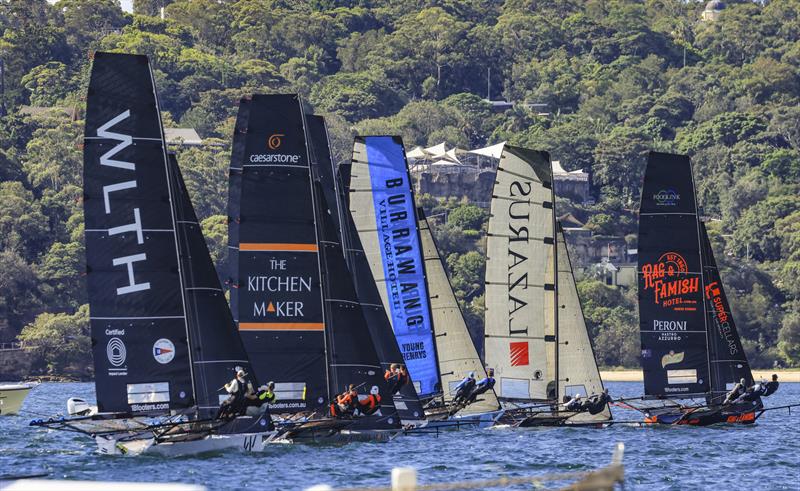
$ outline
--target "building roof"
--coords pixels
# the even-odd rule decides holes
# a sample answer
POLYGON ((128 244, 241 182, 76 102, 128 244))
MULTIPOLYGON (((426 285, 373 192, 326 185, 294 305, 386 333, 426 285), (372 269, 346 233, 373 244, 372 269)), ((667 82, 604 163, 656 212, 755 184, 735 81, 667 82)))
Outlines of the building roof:
POLYGON ((193 128, 164 128, 164 133, 167 144, 198 146, 203 144, 203 140, 193 128))
POLYGON ((471 150, 468 153, 485 156, 497 159, 500 159, 504 146, 506 143, 505 141, 493 145, 477 149, 471 150))

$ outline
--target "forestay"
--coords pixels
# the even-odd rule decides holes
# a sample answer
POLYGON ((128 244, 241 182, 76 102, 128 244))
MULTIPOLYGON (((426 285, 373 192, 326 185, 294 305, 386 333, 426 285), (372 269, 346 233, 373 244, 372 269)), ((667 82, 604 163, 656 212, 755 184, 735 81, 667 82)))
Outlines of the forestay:
POLYGON ((558 375, 556 367, 555 254, 552 178, 549 155, 544 152, 538 152, 506 145, 503 149, 492 194, 491 211, 488 229, 486 273, 485 356, 487 366, 494 367, 498 381, 495 390, 500 398, 526 400, 553 400, 557 397, 556 382, 558 375))
MULTIPOLYGON (((474 372, 478 381, 486 377, 487 373, 480 359, 455 296, 428 222, 424 215, 423 210, 418 209, 420 235, 427 276, 427 282, 430 299, 438 359, 445 403, 450 403, 455 395, 455 387, 469 372, 474 372)), ((479 396, 478 401, 467 406, 458 413, 462 415, 491 412, 500 409, 494 390, 490 390, 479 396)))
POLYGON ((84 208, 88 296, 91 313, 91 330, 98 409, 102 412, 164 412, 191 407, 194 403, 187 329, 172 205, 174 198, 168 185, 168 161, 152 74, 146 57, 96 52, 94 57, 87 100, 84 147, 84 208))

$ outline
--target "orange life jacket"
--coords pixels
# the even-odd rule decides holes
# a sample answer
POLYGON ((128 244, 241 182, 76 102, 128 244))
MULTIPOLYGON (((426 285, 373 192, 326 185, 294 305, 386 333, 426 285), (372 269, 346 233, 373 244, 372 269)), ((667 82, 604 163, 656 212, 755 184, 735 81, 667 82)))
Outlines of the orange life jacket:
POLYGON ((380 395, 375 395, 371 394, 364 399, 359 401, 360 406, 367 406, 369 410, 374 410, 379 404, 381 400, 380 395))

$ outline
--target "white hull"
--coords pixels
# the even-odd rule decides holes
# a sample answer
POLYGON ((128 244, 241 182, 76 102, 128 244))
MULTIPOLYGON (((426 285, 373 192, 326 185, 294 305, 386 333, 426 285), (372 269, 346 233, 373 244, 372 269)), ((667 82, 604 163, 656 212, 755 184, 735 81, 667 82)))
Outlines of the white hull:
POLYGON ((35 385, 33 384, 5 384, 0 386, 0 415, 7 415, 18 414, 26 396, 35 385))
POLYGON ((128 455, 133 456, 145 454, 172 457, 187 456, 223 450, 236 450, 244 452, 263 452, 266 443, 276 436, 276 431, 269 432, 220 435, 210 435, 192 441, 156 442, 154 438, 145 438, 123 439, 110 436, 99 436, 95 437, 99 453, 110 455, 128 455))
POLYGON ((429 421, 424 429, 438 428, 442 429, 468 427, 487 428, 493 426, 496 422, 503 414, 504 410, 495 411, 465 415, 459 415, 457 414, 446 419, 429 421))

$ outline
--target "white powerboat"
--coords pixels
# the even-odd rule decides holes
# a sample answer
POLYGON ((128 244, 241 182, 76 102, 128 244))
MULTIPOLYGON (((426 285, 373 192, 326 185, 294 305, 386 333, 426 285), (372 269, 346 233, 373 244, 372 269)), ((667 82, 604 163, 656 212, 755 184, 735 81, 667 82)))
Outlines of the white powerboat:
POLYGON ((18 414, 25 399, 31 389, 35 387, 39 383, 0 383, 0 415, 5 415, 18 414))

